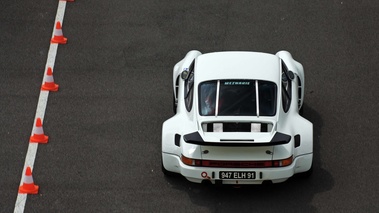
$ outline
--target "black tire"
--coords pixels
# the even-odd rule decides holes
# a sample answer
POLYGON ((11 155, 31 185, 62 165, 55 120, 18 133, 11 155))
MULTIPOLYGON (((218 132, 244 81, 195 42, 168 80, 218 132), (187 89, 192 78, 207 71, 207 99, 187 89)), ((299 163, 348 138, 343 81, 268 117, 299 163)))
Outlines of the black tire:
POLYGON ((299 111, 299 113, 302 117, 304 114, 304 104, 303 104, 299 111))
POLYGON ((162 161, 161 166, 163 174, 167 177, 172 177, 177 175, 177 173, 172 172, 165 169, 162 161))
POLYGON ((310 169, 307 171, 300 173, 297 174, 298 177, 303 178, 308 178, 312 175, 313 171, 313 164, 312 164, 310 169))

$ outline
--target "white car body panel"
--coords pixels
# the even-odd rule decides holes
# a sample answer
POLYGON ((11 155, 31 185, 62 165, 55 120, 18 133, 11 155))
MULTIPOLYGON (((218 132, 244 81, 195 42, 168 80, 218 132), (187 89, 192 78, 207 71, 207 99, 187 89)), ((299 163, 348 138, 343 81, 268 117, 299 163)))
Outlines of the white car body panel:
POLYGON ((195 68, 197 72, 195 76, 195 81, 200 82, 208 80, 219 79, 247 79, 245 78, 260 80, 268 80, 273 82, 278 83, 280 79, 277 73, 273 73, 278 67, 280 63, 279 58, 275 56, 270 54, 249 52, 222 52, 220 53, 209 53, 198 56, 196 64, 197 67, 195 68), (213 70, 215 72, 209 72, 209 70, 213 70), (235 71, 238 69, 238 72, 235 71))
POLYGON ((286 51, 280 51, 276 55, 264 53, 248 52, 222 52, 202 54, 198 51, 194 50, 187 53, 185 57, 174 66, 173 73, 173 90, 176 109, 176 115, 164 122, 162 128, 162 167, 164 171, 179 173, 190 181, 199 183, 205 180, 212 183, 233 184, 260 184, 264 181, 270 181, 274 183, 282 182, 297 173, 305 172, 311 169, 313 154, 313 124, 298 114, 304 98, 304 73, 303 66, 292 58, 291 54, 286 51), (276 112, 274 116, 201 116, 199 110, 198 88, 201 82, 213 80, 222 80, 245 79, 269 81, 277 84, 276 107, 276 112), (292 156, 293 160, 290 165, 283 167, 247 168, 233 168, 190 166, 183 163, 181 159, 182 155, 191 159, 238 162, 247 161, 269 161, 286 159, 292 156), (235 123, 248 122, 269 124, 266 132, 259 132, 260 124, 252 124, 251 132, 207 132, 205 123, 217 123, 212 126, 218 131, 219 123, 229 123, 235 123), (291 82, 292 97, 288 112, 284 112, 282 104, 282 92, 281 59, 285 63, 288 69, 294 73, 295 77, 291 82), (194 59, 196 59, 194 79, 192 108, 189 112, 185 105, 184 97, 185 91, 184 86, 185 82, 180 76, 181 72, 188 71, 190 66, 194 59), (234 172, 239 171, 252 172, 256 175, 254 179, 220 179, 219 171, 229 171, 234 172), (275 137, 282 134, 290 138, 287 143, 277 145, 273 144, 275 137), (185 138, 192 133, 197 133, 199 141, 195 142, 185 138), (232 146, 234 142, 243 144, 239 146, 232 146), (222 145, 224 140, 227 145, 222 145), (207 144, 201 144, 203 140, 207 144), (299 87, 301 90, 299 98, 299 87))

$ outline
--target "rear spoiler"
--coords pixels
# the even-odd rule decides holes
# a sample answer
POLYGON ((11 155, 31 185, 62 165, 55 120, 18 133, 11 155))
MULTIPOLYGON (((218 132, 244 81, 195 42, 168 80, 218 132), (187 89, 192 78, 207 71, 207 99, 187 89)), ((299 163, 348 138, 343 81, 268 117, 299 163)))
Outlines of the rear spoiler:
POLYGON ((276 132, 274 136, 271 140, 270 142, 254 142, 254 139, 241 140, 225 139, 220 139, 220 142, 208 142, 204 141, 199 132, 192 132, 194 133, 187 134, 183 136, 184 141, 188 143, 199 145, 214 146, 250 146, 248 147, 255 146, 269 146, 287 144, 290 142, 292 136, 278 132, 276 132))

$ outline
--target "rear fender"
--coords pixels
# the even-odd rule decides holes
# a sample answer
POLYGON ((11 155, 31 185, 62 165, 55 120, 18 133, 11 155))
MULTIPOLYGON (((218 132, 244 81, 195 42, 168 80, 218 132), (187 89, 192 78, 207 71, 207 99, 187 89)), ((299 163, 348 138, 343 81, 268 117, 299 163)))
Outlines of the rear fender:
POLYGON ((294 153, 296 156, 308 154, 313 153, 313 124, 309 121, 299 115, 298 115, 291 119, 291 122, 293 125, 294 138, 295 142, 294 147, 295 145, 294 153))
POLYGON ((309 121, 302 117, 298 114, 294 115, 288 122, 292 124, 291 127, 291 132, 293 132, 293 154, 294 158, 298 158, 297 163, 295 169, 295 173, 299 173, 308 171, 311 168, 313 159, 313 124, 309 121))
POLYGON ((181 149, 183 148, 184 144, 183 139, 183 135, 187 134, 192 131, 196 131, 198 130, 193 128, 196 127, 193 122, 189 121, 185 114, 181 113, 178 113, 172 117, 164 122, 162 126, 162 152, 175 155, 180 156, 182 152, 181 149))
POLYGON ((308 171, 312 168, 313 156, 313 124, 307 120, 299 116, 298 123, 296 124, 297 126, 300 144, 300 146, 296 147, 295 150, 296 155, 301 157, 303 160, 297 164, 296 170, 296 173, 299 173, 308 171))
POLYGON ((178 144, 175 143, 176 138, 174 137, 179 137, 180 140, 182 136, 180 135, 181 128, 180 130, 181 125, 176 125, 179 123, 183 123, 181 122, 182 120, 180 114, 176 114, 176 115, 169 119, 164 122, 162 126, 162 152, 165 153, 177 155, 181 154, 180 153, 180 143, 178 144), (180 136, 175 136, 178 134, 180 136))
POLYGON ((187 157, 201 159, 201 153, 200 146, 185 143, 183 140, 184 130, 196 131, 193 128, 194 125, 186 120, 182 114, 179 113, 174 116, 163 123, 162 130, 162 163, 164 168, 169 171, 174 172, 180 173, 179 160, 182 154, 187 157))

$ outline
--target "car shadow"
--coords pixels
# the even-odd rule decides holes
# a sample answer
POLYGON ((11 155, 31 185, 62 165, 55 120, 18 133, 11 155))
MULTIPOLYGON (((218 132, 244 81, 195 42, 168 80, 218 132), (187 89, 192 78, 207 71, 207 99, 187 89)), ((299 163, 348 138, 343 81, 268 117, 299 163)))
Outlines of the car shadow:
POLYGON ((221 186, 198 184, 192 183, 188 181, 183 177, 179 176, 171 177, 166 177, 166 179, 174 189, 182 191, 188 194, 193 204, 207 208, 211 212, 230 212, 238 210, 240 212, 249 212, 253 211, 264 212, 281 212, 285 211, 296 212, 317 212, 318 210, 312 204, 312 200, 316 194, 331 190, 334 186, 334 182, 333 178, 329 172, 322 168, 320 148, 323 144, 319 139, 322 131, 323 123, 322 119, 318 113, 309 106, 304 105, 304 117, 311 121, 314 126, 314 168, 313 173, 310 177, 306 178, 295 176, 283 183, 266 185, 237 186, 221 186))

